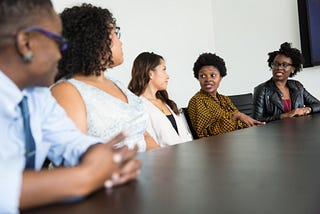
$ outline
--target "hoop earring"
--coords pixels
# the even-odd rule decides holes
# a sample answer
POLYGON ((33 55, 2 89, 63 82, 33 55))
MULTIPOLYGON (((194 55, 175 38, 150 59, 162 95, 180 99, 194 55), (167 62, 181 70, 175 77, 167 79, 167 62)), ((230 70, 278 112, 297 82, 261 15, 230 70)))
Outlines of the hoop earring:
POLYGON ((33 53, 30 51, 28 51, 26 55, 22 55, 22 61, 26 63, 32 62, 34 57, 33 53))

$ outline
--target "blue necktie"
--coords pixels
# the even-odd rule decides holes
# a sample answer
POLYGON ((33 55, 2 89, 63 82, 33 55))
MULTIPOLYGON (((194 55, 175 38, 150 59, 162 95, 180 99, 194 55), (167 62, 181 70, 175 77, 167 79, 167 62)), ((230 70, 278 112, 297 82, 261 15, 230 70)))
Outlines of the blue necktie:
POLYGON ((25 168, 28 169, 34 169, 35 165, 35 144, 34 139, 31 132, 30 125, 30 119, 29 112, 28 108, 27 97, 24 96, 22 100, 19 104, 19 106, 21 109, 22 114, 23 118, 23 122, 25 138, 25 150, 26 163, 25 168))

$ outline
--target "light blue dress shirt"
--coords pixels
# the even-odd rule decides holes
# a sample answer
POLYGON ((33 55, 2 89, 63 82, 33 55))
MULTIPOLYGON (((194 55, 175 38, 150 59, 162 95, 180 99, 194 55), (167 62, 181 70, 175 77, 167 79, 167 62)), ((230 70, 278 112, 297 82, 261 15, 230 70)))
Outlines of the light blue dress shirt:
POLYGON ((33 87, 27 88, 22 91, 0 70, 0 170, 1 174, 0 179, 0 213, 17 213, 18 209, 22 177, 25 164, 25 146, 23 130, 23 120, 20 109, 18 105, 24 96, 27 96, 30 115, 30 121, 31 129, 36 145, 35 170, 40 170, 45 160, 46 156, 56 165, 75 166, 79 161, 79 157, 92 145, 98 142, 102 142, 101 139, 85 135, 80 132, 51 95, 50 90, 46 87, 33 87))

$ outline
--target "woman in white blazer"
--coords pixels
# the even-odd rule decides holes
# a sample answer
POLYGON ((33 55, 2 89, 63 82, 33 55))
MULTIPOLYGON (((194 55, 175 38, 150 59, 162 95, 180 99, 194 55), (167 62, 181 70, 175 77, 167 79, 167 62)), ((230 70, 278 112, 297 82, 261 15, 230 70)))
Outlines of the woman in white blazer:
POLYGON ((128 87, 132 92, 141 97, 151 120, 150 126, 148 131, 156 140, 159 145, 163 147, 193 140, 192 136, 186 123, 183 117, 181 116, 176 104, 174 101, 170 100, 166 90, 169 78, 169 76, 166 71, 166 66, 163 57, 154 53, 144 52, 137 56, 133 64, 132 71, 132 77, 128 87))

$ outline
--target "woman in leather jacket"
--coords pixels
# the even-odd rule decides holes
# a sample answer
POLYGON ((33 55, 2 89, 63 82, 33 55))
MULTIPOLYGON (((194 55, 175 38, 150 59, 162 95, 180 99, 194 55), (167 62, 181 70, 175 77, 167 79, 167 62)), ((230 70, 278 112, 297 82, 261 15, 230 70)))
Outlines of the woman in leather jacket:
POLYGON ((254 88, 254 104, 253 117, 258 120, 268 122, 281 119, 298 116, 306 115, 320 111, 320 102, 305 89, 301 83, 295 80, 288 80, 289 77, 292 77, 302 70, 303 57, 299 50, 290 46, 292 45, 286 42, 281 45, 279 50, 268 53, 269 57, 268 61, 268 65, 272 71, 272 78, 254 88))

